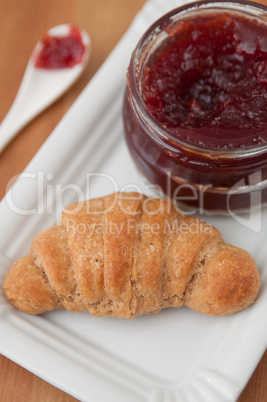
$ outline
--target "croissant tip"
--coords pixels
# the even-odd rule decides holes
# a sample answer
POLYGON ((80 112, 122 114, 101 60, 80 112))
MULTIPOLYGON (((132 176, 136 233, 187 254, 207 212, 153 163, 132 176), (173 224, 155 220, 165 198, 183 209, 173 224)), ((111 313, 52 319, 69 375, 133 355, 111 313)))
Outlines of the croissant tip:
POLYGON ((31 256, 28 255, 23 257, 15 262, 10 269, 7 274, 3 284, 3 290, 8 300, 12 303, 14 307, 29 314, 41 314, 47 311, 51 311, 59 307, 59 300, 54 291, 51 289, 49 284, 40 271, 35 265, 31 256))
POLYGON ((224 243, 218 250, 214 251, 207 261, 203 270, 192 282, 186 293, 186 299, 185 304, 191 308, 207 315, 218 316, 232 314, 245 308, 254 303, 257 297, 260 287, 260 276, 255 263, 251 255, 244 250, 224 243))

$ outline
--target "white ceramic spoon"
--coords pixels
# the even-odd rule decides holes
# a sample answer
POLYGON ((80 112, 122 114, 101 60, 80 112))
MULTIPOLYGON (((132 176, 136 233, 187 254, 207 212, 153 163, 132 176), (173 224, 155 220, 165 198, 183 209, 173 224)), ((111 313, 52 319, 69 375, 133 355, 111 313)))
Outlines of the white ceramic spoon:
MULTIPOLYGON (((70 68, 51 69, 39 68, 35 67, 35 61, 42 47, 42 41, 38 42, 27 65, 22 81, 16 97, 9 111, 0 126, 0 153, 11 140, 19 131, 42 111, 57 99, 75 82, 82 72, 90 56, 91 44, 88 34, 83 30, 81 30, 82 39, 85 49, 81 62, 70 68)), ((71 24, 63 24, 52 28, 48 31, 48 35, 60 37, 68 36, 71 24)))

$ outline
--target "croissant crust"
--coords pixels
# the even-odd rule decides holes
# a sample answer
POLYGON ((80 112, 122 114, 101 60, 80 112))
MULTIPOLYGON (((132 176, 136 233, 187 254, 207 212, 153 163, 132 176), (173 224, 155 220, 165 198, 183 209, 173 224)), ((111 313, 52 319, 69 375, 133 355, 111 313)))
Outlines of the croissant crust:
POLYGON ((252 256, 243 250, 225 243, 219 231, 203 221, 181 213, 170 200, 161 198, 149 198, 138 193, 114 193, 105 197, 77 203, 70 206, 63 212, 61 221, 50 228, 39 233, 34 239, 27 255, 15 262, 6 275, 3 287, 5 295, 15 307, 27 313, 38 314, 63 307, 71 311, 87 311, 96 316, 114 316, 122 318, 132 318, 142 314, 158 313, 162 308, 187 306, 192 309, 210 315, 221 315, 233 313, 246 307, 255 301, 260 287, 260 277, 252 256))

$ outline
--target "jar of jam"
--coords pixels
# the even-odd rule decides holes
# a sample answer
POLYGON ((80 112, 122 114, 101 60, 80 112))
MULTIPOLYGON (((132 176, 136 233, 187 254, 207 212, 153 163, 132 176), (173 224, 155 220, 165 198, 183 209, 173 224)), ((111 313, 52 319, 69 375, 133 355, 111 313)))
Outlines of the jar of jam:
POLYGON ((176 201, 196 209, 216 212, 239 211, 246 211, 254 207, 267 203, 267 8, 261 5, 245 1, 235 2, 205 2, 190 3, 172 11, 161 18, 148 29, 140 40, 132 55, 127 75, 127 88, 124 101, 123 114, 126 141, 136 166, 147 179, 176 201))

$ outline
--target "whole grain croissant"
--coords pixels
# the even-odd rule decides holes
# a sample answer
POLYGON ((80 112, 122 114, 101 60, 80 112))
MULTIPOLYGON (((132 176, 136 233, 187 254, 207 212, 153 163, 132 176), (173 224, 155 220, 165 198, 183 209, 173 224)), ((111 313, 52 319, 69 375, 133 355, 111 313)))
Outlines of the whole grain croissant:
POLYGON ((255 301, 260 285, 260 277, 253 259, 246 251, 225 243, 217 229, 200 220, 182 214, 170 200, 159 198, 149 198, 138 193, 115 193, 108 196, 84 202, 73 204, 64 211, 61 222, 38 234, 34 239, 27 255, 15 262, 7 274, 3 286, 5 295, 16 308, 31 314, 37 314, 64 307, 71 311, 87 311, 96 316, 114 316, 122 318, 131 318, 142 314, 155 313, 164 308, 186 306, 208 315, 220 315, 233 313, 246 307, 255 301))

